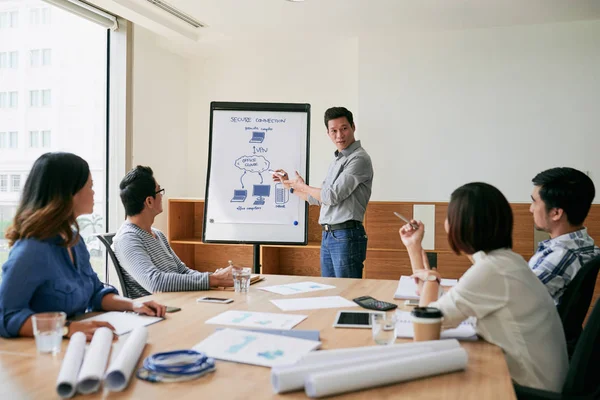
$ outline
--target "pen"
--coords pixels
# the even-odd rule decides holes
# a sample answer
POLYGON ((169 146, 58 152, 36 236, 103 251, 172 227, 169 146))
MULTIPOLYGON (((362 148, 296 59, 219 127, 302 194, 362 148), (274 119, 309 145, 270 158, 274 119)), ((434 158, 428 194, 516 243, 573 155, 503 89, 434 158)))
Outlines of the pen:
POLYGON ((416 224, 414 224, 410 222, 407 218, 400 214, 396 212, 393 212, 394 214, 395 215, 400 219, 411 225, 411 226, 413 229, 417 229, 420 227, 416 224))
POLYGON ((271 169, 270 169, 267 171, 274 175, 278 175, 282 177, 286 175, 287 174, 281 173, 283 172, 278 172, 271 169))

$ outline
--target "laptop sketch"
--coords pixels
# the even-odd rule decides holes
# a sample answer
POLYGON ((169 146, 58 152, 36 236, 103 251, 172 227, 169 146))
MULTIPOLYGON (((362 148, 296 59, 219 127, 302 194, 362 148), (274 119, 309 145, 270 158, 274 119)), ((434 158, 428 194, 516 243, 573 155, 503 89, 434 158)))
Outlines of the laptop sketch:
POLYGON ((230 202, 244 202, 247 196, 247 190, 234 190, 234 195, 230 202))
POLYGON ((265 138, 265 132, 253 131, 252 133, 252 137, 249 142, 250 143, 263 143, 263 142, 265 138))

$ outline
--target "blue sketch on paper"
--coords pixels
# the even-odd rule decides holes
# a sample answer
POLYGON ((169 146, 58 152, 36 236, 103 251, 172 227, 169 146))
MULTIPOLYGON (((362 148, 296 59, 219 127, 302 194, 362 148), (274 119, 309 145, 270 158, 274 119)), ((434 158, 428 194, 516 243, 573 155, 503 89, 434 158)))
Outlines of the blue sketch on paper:
POLYGON ((265 138, 265 132, 255 131, 252 132, 252 137, 249 142, 250 143, 263 143, 263 142, 265 138))
POLYGON ((264 197, 268 197, 270 196, 270 192, 271 186, 269 185, 253 185, 253 196, 257 197, 257 198, 254 203, 254 205, 264 205, 265 201, 264 197))
POLYGON ((263 357, 268 360, 274 360, 278 357, 282 357, 284 353, 282 350, 278 350, 274 351, 267 351, 256 354, 259 356, 257 357, 263 357))
POLYGON ((319 285, 310 285, 309 288, 314 289, 319 289, 322 287, 319 285))
POLYGON ((264 181, 262 173, 268 170, 270 166, 270 162, 264 156, 256 155, 252 155, 250 156, 243 156, 238 158, 234 163, 235 167, 244 171, 240 178, 241 187, 244 189, 244 177, 248 172, 252 173, 256 173, 259 175, 261 185, 264 181))
POLYGON ((250 313, 243 313, 242 315, 231 320, 233 321, 230 322, 235 323, 240 323, 251 317, 253 315, 250 313))
POLYGON ((289 190, 285 189, 282 183, 277 183, 275 186, 275 204, 284 204, 288 202, 289 200, 289 190))
POLYGON ((244 202, 247 197, 247 190, 234 190, 234 194, 233 197, 230 202, 244 202))
POLYGON ((273 322, 270 320, 265 320, 263 321, 256 321, 255 323, 263 326, 271 324, 273 322))
POLYGON ((256 340, 258 338, 255 336, 245 336, 243 342, 230 346, 225 352, 234 354, 239 352, 240 351, 250 343, 256 340))

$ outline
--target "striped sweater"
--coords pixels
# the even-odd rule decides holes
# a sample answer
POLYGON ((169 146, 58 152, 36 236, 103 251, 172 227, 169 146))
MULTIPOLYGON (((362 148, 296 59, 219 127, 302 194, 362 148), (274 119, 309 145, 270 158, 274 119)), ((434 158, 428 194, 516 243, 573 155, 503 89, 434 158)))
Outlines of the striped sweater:
POLYGON ((195 291, 197 290, 209 290, 209 274, 189 269, 177 256, 171 248, 164 234, 159 230, 152 228, 155 237, 131 222, 125 221, 116 234, 113 240, 113 248, 119 262, 124 270, 124 280, 130 292, 130 298, 136 298, 158 292, 195 291))

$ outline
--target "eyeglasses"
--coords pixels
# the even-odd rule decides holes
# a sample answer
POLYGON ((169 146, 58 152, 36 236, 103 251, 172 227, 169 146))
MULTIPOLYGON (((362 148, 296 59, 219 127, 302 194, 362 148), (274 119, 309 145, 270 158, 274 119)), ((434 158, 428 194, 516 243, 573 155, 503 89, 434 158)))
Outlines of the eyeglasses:
POLYGON ((160 193, 162 193, 163 196, 165 193, 165 188, 163 188, 155 192, 155 196, 156 195, 160 193))

